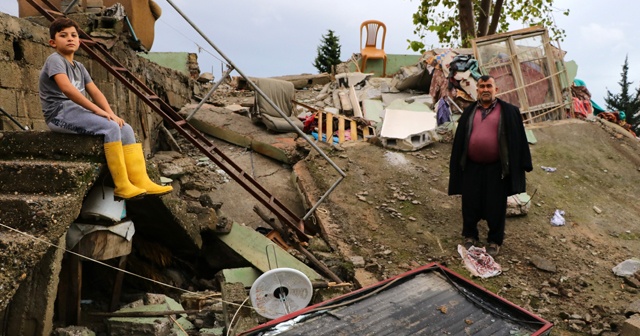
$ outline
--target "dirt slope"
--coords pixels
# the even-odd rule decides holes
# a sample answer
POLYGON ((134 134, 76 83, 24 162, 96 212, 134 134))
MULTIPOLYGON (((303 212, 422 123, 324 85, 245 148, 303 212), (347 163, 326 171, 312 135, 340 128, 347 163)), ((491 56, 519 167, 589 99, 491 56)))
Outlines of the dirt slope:
MULTIPOLYGON (((568 121, 532 129, 539 142, 531 147, 535 170, 527 176, 529 194, 534 195, 528 216, 507 219, 506 241, 497 259, 505 272, 497 277, 475 282, 556 324, 556 334, 598 334, 602 331, 619 329, 625 319, 624 313, 629 304, 637 299, 637 291, 611 272, 612 267, 631 257, 640 257, 640 145, 638 141, 609 132, 600 123, 568 121), (555 227, 549 223, 556 208, 566 211, 567 226, 555 227), (544 259, 556 267, 556 272, 548 272, 535 267, 531 261, 544 259), (547 173, 540 166, 556 167, 557 172, 547 173)), ((407 153, 394 152, 366 143, 345 145, 340 151, 326 146, 327 152, 348 175, 320 209, 330 215, 332 222, 327 228, 333 241, 346 256, 363 256, 367 266, 356 269, 357 278, 363 285, 392 276, 432 261, 440 261, 466 277, 470 274, 462 266, 455 247, 461 242, 460 198, 447 196, 449 143, 437 143, 417 152, 407 153)), ((328 164, 313 154, 303 163, 308 166, 319 190, 325 191, 338 176, 328 164)), ((486 239, 486 223, 481 223, 481 239, 486 239)))

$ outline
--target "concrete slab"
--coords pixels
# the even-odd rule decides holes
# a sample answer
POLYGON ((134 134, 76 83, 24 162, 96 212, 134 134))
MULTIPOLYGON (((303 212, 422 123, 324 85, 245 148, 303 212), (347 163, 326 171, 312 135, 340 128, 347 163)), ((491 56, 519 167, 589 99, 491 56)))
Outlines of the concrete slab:
POLYGON ((241 268, 229 269, 224 269, 222 272, 223 280, 228 283, 235 283, 239 282, 243 284, 246 288, 250 288, 258 277, 263 273, 254 267, 245 267, 241 268))
POLYGON ((365 99, 362 103, 363 107, 362 108, 365 119, 378 123, 382 122, 382 117, 384 109, 383 104, 381 100, 369 99, 365 99))
POLYGON ((260 271, 265 272, 275 268, 277 263, 278 267, 286 267, 298 270, 305 274, 311 281, 322 281, 323 277, 306 265, 275 244, 263 235, 248 227, 234 223, 230 233, 221 235, 217 235, 219 239, 249 262, 260 271), (269 247, 273 245, 273 250, 269 247), (269 258, 266 253, 270 253, 269 258))
MULTIPOLYGON (((418 112, 430 112, 435 113, 430 107, 425 104, 421 102, 415 101, 408 102, 405 100, 398 99, 385 106, 387 109, 398 110, 418 112)), ((413 97, 408 99, 409 100, 413 99, 413 97)))
POLYGON ((373 73, 351 72, 349 73, 344 73, 336 74, 335 76, 336 80, 345 80, 347 84, 347 86, 354 86, 361 82, 367 78, 373 76, 373 73))
MULTIPOLYGON (((134 318, 115 317, 107 319, 107 324, 109 331, 109 335, 115 336, 134 335, 170 335, 187 336, 189 335, 181 330, 191 330, 195 329, 194 325, 183 316, 175 320, 182 328, 177 327, 171 319, 167 317, 156 317, 134 318)), ((132 308, 124 308, 117 311, 118 313, 133 312, 144 312, 167 311, 175 310, 179 311, 184 309, 181 305, 167 297, 165 297, 167 301, 164 303, 145 305, 132 308)))
MULTIPOLYGON (((190 119, 189 123, 200 131, 217 138, 242 147, 249 148, 261 154, 279 161, 290 164, 297 161, 299 155, 296 151, 295 139, 299 136, 294 133, 284 133, 274 134, 269 132, 266 128, 252 123, 250 119, 246 117, 238 115, 228 110, 206 104, 190 119)), ((180 112, 183 116, 189 115, 194 110, 197 105, 192 104, 184 107, 180 112)))
MULTIPOLYGON (((173 323, 169 318, 148 317, 142 318, 113 317, 107 320, 107 326, 109 331, 109 335, 115 336, 136 335, 168 335, 171 331, 173 323)), ((167 304, 158 304, 154 305, 147 305, 134 308, 124 308, 117 311, 118 313, 133 312, 168 311, 167 304)))
POLYGON ((620 335, 625 336, 640 336, 640 317, 637 316, 639 315, 635 315, 625 321, 623 326, 620 332, 620 335))
POLYGON ((397 93, 382 93, 382 99, 384 106, 389 106, 393 102, 397 100, 399 100, 404 101, 404 100, 412 97, 416 95, 406 92, 399 92, 397 93))
MULTIPOLYGON (((387 108, 385 114, 380 134, 381 141, 384 147, 405 151, 413 151, 424 147, 432 143, 437 140, 437 134, 434 130, 437 126, 436 113, 427 111, 399 110, 387 108)), ((419 103, 408 104, 420 110, 427 105, 419 103)))

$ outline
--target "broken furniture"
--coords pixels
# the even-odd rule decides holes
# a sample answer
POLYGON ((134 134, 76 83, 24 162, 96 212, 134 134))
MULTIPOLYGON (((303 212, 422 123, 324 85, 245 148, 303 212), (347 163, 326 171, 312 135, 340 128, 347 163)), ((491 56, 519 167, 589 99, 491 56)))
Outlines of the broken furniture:
POLYGON ((258 78, 253 80, 257 87, 265 93, 268 98, 272 100, 285 115, 284 117, 272 106, 268 102, 262 95, 255 94, 255 103, 252 112, 252 118, 255 117, 263 123, 269 130, 277 132, 295 132, 295 128, 284 119, 287 118, 296 126, 302 130, 303 124, 294 114, 295 110, 293 106, 292 100, 295 94, 295 89, 293 84, 287 81, 269 78, 258 78))
POLYGON ((482 37, 472 40, 473 49, 481 72, 493 76, 499 90, 497 97, 519 107, 525 123, 541 122, 548 120, 559 120, 565 118, 565 109, 571 109, 572 101, 565 101, 562 94, 561 82, 567 82, 567 72, 560 52, 551 45, 547 30, 542 27, 533 27, 510 32, 482 37))
POLYGON ((317 140, 321 142, 325 142, 329 143, 336 142, 333 135, 337 130, 337 143, 342 143, 349 140, 363 140, 365 141, 372 136, 375 136, 375 129, 368 125, 361 125, 354 119, 340 115, 320 110, 315 115, 318 125, 317 140), (334 119, 337 119, 336 129, 334 132, 334 119))
POLYGON ((374 20, 363 21, 360 27, 360 44, 362 60, 361 72, 365 72, 367 60, 370 59, 383 59, 383 68, 382 77, 386 77, 386 71, 387 57, 384 48, 386 33, 386 25, 380 21, 374 20), (379 49, 377 46, 378 34, 381 28, 382 30, 382 36, 379 49), (363 29, 365 30, 366 38, 364 48, 363 47, 363 29))

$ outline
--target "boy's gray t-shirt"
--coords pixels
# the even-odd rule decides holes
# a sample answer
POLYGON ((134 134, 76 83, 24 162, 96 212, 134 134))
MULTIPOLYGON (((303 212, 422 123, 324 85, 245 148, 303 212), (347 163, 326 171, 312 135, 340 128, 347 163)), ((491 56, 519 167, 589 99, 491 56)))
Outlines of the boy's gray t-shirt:
POLYGON ((63 94, 53 78, 54 75, 61 74, 66 74, 71 82, 80 92, 86 96, 85 88, 86 84, 91 83, 92 80, 86 68, 80 63, 74 60, 72 64, 66 60, 63 56, 56 52, 48 57, 41 71, 39 81, 39 94, 45 119, 47 123, 57 116, 61 110, 65 101, 71 101, 68 97, 63 94))

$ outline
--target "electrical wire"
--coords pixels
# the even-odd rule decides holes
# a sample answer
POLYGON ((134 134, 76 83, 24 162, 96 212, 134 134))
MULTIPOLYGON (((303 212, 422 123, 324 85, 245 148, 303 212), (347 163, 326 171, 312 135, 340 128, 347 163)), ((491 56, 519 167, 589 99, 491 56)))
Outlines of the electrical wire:
MULTIPOLYGON (((40 242, 51 247, 54 247, 65 252, 72 254, 81 258, 95 263, 124 273, 141 279, 146 280, 159 285, 180 291, 186 293, 197 295, 198 293, 186 290, 181 288, 139 275, 130 271, 113 266, 106 263, 83 255, 73 251, 67 250, 67 249, 52 243, 44 239, 34 236, 11 227, 4 224, 0 223, 0 227, 3 227, 9 230, 24 236, 34 241, 40 242)), ((238 304, 220 299, 214 298, 214 300, 230 305, 239 306, 238 304)))
POLYGON ((243 307, 250 297, 248 295, 243 302, 239 305, 239 307, 234 314, 229 324, 226 335, 229 336, 232 329, 232 326, 236 316, 243 307))
POLYGON ((229 66, 229 64, 225 61, 202 46, 188 36, 183 33, 179 30, 168 23, 164 20, 162 19, 158 19, 158 20, 184 37, 191 42, 195 44, 198 49, 198 52, 204 51, 206 53, 210 55, 219 61, 223 64, 227 66, 229 66))

